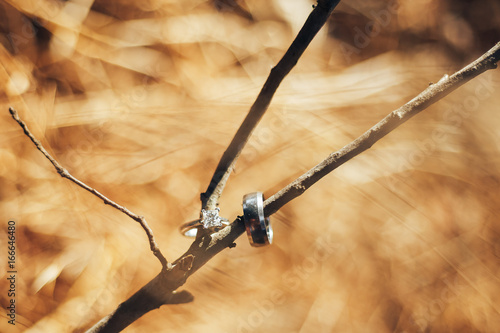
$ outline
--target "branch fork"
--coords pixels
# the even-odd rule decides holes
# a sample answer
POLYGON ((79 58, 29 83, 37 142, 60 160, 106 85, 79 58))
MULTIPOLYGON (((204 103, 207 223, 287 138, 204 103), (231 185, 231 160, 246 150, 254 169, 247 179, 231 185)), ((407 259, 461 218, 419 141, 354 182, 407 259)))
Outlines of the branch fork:
POLYGON ((105 204, 113 207, 130 217, 141 225, 141 226, 146 233, 150 245, 150 249, 160 262, 164 271, 167 267, 167 261, 157 244, 152 230, 144 217, 133 213, 131 211, 111 200, 101 193, 73 176, 53 158, 43 146, 39 140, 31 133, 26 124, 21 119, 17 111, 13 108, 9 108, 9 111, 14 120, 20 125, 24 132, 30 139, 38 150, 49 160, 56 170, 58 174, 67 179, 101 199, 105 204))

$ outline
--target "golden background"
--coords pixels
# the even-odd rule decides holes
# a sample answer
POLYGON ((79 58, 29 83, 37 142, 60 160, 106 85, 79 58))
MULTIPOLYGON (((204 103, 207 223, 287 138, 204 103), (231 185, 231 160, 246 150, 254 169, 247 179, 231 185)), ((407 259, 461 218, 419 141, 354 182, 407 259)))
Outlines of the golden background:
MULTIPOLYGON (((0 267, 7 267, 6 222, 17 221, 17 325, 8 325, 4 309, 0 317, 0 332, 83 332, 156 275, 160 268, 139 225, 59 175, 10 117, 8 107, 13 106, 53 156, 76 177, 148 220, 166 258, 173 262, 191 243, 177 232, 179 224, 199 217, 199 193, 204 191, 221 156, 258 93, 271 68, 278 62, 312 9, 313 1, 257 0, 235 1, 103 0, 0 0, 0 216, 2 223, 0 267)), ((160 307, 131 325, 125 332, 495 332, 500 326, 500 190, 500 75, 498 70, 485 73, 388 135, 368 151, 342 166, 271 217, 276 235, 273 246, 252 249, 244 235, 237 242, 237 247, 220 253, 182 286, 196 296, 193 303, 160 307)), ((221 215, 232 220, 241 213, 241 199, 246 192, 261 191, 268 197, 354 138, 446 74, 451 74, 500 42, 500 5, 496 0, 474 1, 431 0, 386 2, 353 0, 342 2, 280 87, 270 107, 240 157, 221 200, 221 215)), ((3 308, 8 304, 6 276, 1 275, 0 301, 3 308)))

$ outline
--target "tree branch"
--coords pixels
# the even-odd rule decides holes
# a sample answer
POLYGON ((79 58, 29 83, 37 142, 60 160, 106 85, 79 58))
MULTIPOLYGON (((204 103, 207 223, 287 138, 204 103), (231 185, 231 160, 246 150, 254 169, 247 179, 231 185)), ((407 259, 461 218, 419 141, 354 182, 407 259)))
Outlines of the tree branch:
POLYGON ((52 164, 61 176, 68 179, 82 188, 88 191, 104 201, 104 203, 113 207, 132 218, 134 220, 139 223, 146 233, 149 241, 151 250, 161 263, 163 270, 167 269, 167 261, 161 252, 155 240, 152 229, 149 226, 144 217, 145 216, 136 215, 126 208, 114 202, 93 188, 84 183, 73 176, 52 157, 43 146, 40 141, 35 138, 26 125, 20 118, 17 111, 13 108, 9 108, 9 111, 13 118, 22 128, 24 132, 30 139, 36 147, 52 164))
MULTIPOLYGON (((455 89, 489 69, 496 69, 496 64, 500 59, 500 42, 475 61, 449 77, 445 75, 439 82, 430 86, 423 92, 402 107, 392 112, 364 134, 337 152, 330 155, 324 161, 265 201, 264 206, 266 216, 273 214, 281 207, 301 194, 308 188, 331 171, 370 147, 381 138, 419 112, 447 95, 455 89)), ((124 328, 132 322, 127 317, 136 319, 153 309, 165 304, 175 303, 173 294, 176 289, 184 284, 186 280, 214 256, 226 248, 231 248, 235 246, 234 241, 245 232, 244 222, 239 216, 233 223, 220 231, 211 235, 206 234, 197 238, 186 252, 177 260, 173 262, 173 267, 161 273, 130 298, 119 306, 117 310, 90 329, 87 333, 116 332, 124 328), (121 322, 126 321, 126 326, 116 326, 120 329, 108 329, 107 322, 121 322), (189 267, 175 271, 176 266, 189 267)), ((189 301, 191 296, 186 294, 180 299, 189 301)))
POLYGON ((347 161, 369 148, 380 139, 418 113, 447 95, 470 80, 481 74, 487 70, 497 68, 497 63, 500 59, 500 42, 476 60, 451 76, 445 75, 439 82, 432 84, 415 98, 401 107, 393 111, 378 123, 356 139, 338 151, 330 154, 327 158, 265 201, 265 216, 270 216, 287 203, 300 195, 316 182, 347 161))
POLYGON ((227 181, 243 148, 247 142, 254 129, 266 111, 277 89, 284 78, 293 68, 314 37, 324 24, 340 0, 320 0, 315 8, 311 13, 303 26, 287 51, 279 62, 271 71, 263 87, 251 108, 249 112, 224 153, 213 175, 210 183, 205 193, 201 193, 202 208, 210 210, 215 209, 227 181))

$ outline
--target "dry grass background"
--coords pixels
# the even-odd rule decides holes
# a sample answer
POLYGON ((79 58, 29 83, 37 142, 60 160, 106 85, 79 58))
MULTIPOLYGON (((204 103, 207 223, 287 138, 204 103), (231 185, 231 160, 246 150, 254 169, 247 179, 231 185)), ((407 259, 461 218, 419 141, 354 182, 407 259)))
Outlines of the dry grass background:
MULTIPOLYGON (((198 217, 200 192, 204 191, 220 156, 245 115, 272 66, 278 61, 311 10, 312 1, 245 0, 238 9, 231 1, 107 0, 42 1, 4 0, 0 2, 0 183, 2 234, 1 267, 6 267, 5 232, 9 218, 17 222, 17 326, 10 326, 2 310, 0 325, 1 332, 82 332, 155 276, 160 268, 139 225, 57 175, 8 114, 8 106, 16 107, 35 135, 72 174, 133 211, 146 216, 166 257, 172 261, 185 251, 191 242, 177 234, 178 224, 198 217)), ((496 70, 474 80, 389 135, 368 152, 347 163, 274 215, 275 243, 268 248, 252 249, 243 236, 235 249, 225 250, 189 279, 184 287, 195 295, 194 303, 163 307, 144 316, 125 332, 493 332, 500 328, 500 200, 498 188, 500 181, 500 74, 496 70)), ((342 1, 328 26, 322 30, 281 88, 240 159, 221 201, 222 215, 232 219, 241 212, 242 195, 261 189, 268 197, 333 151, 338 149, 446 73, 452 73, 494 45, 500 37, 500 6, 497 1, 399 0, 396 7, 384 1, 342 1), (382 20, 365 40, 359 34, 378 19, 382 20)), ((3 308, 7 305, 6 279, 2 274, 0 300, 3 308)))

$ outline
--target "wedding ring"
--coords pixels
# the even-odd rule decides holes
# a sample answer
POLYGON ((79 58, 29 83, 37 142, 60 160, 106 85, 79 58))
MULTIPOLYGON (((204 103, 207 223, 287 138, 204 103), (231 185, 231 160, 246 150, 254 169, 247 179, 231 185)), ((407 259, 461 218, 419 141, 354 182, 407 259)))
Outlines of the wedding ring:
POLYGON ((269 217, 264 217, 264 200, 262 192, 255 192, 244 195, 243 199, 243 204, 244 220, 248 238, 251 245, 255 247, 265 246, 272 243, 273 237, 273 230, 270 224, 269 217))
POLYGON ((180 231, 182 235, 189 237, 196 237, 197 233, 200 228, 208 229, 212 229, 216 231, 229 224, 229 220, 219 216, 220 209, 216 208, 215 210, 208 210, 202 209, 201 214, 200 213, 201 218, 199 219, 188 222, 180 226, 180 231))

